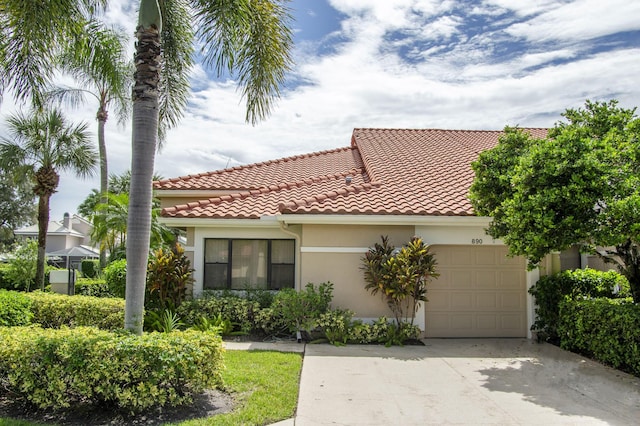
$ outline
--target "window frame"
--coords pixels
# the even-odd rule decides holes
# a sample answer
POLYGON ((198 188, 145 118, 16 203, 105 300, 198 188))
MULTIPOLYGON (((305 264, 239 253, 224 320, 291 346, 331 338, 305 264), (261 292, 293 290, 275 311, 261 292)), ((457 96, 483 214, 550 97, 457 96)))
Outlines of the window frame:
POLYGON ((296 240, 283 238, 213 238, 204 238, 203 263, 203 290, 244 290, 242 289, 234 289, 232 286, 233 279, 232 275, 233 263, 233 241, 267 241, 267 283, 266 288, 262 288, 263 290, 274 291, 287 288, 295 288, 296 254, 296 240), (272 260, 272 241, 289 241, 293 243, 293 259, 292 263, 285 263, 279 262, 275 264, 272 260), (226 241, 227 258, 227 262, 207 262, 207 241, 210 240, 226 241), (226 282, 224 286, 207 287, 207 265, 226 265, 226 282), (292 267, 291 275, 292 281, 290 286, 281 286, 274 289, 272 280, 273 266, 286 266, 288 265, 292 267))

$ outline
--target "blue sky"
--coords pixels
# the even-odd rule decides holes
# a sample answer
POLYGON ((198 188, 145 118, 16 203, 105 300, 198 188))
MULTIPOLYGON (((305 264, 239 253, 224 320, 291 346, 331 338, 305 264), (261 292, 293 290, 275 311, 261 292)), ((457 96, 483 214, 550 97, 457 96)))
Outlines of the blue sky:
MULTIPOLYGON (((549 127, 559 120, 561 111, 583 105, 586 99, 599 100, 618 99, 624 107, 640 106, 640 1, 621 0, 487 0, 483 1, 381 0, 292 0, 295 41, 295 66, 271 117, 255 127, 244 123, 244 106, 233 81, 220 79, 198 65, 193 72, 193 89, 186 115, 179 126, 169 132, 166 146, 156 159, 156 172, 167 178, 348 145, 354 127, 476 129, 502 129, 506 125, 549 127)), ((62 175, 60 190, 52 199, 52 218, 61 218, 65 211, 73 212, 91 188, 98 188, 98 178, 82 182, 62 175)), ((108 151, 111 171, 119 174, 130 167, 130 125, 120 128, 113 122, 107 124, 108 151)), ((129 0, 112 0, 108 17, 133 32, 136 11, 129 0)), ((90 105, 73 116, 95 125, 94 108, 90 105)), ((5 99, 1 115, 11 110, 11 104, 5 99)))

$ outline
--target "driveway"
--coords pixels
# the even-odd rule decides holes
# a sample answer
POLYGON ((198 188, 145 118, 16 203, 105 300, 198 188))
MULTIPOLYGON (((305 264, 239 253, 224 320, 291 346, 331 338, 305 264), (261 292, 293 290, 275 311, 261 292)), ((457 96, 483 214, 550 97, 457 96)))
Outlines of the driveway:
POLYGON ((424 346, 384 347, 370 345, 339 347, 328 345, 306 345, 301 379, 299 400, 295 422, 296 426, 319 425, 612 425, 640 425, 640 379, 606 367, 548 344, 540 344, 523 339, 428 339, 424 346))

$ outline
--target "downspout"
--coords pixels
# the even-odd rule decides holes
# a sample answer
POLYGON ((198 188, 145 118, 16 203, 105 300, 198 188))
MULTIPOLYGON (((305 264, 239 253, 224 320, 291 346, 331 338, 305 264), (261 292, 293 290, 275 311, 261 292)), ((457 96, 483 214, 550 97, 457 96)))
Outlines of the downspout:
POLYGON ((280 230, 284 233, 294 237, 295 241, 296 248, 295 253, 295 281, 294 286, 297 291, 301 291, 301 286, 300 282, 301 276, 301 239, 300 235, 294 232, 287 229, 289 225, 283 221, 279 221, 280 230))

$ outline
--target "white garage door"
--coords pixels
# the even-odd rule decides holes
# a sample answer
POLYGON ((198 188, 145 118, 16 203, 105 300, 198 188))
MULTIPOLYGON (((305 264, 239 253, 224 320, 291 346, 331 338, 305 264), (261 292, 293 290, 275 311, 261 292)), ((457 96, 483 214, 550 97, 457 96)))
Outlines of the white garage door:
POLYGON ((432 249, 436 255, 440 277, 429 284, 427 296, 429 300, 425 306, 425 337, 527 337, 526 308, 526 267, 524 259, 507 257, 507 248, 503 246, 461 246, 433 245, 432 249))

